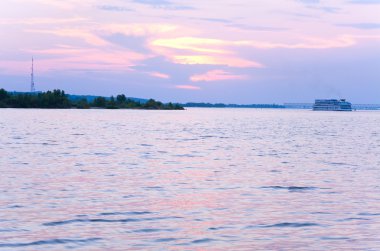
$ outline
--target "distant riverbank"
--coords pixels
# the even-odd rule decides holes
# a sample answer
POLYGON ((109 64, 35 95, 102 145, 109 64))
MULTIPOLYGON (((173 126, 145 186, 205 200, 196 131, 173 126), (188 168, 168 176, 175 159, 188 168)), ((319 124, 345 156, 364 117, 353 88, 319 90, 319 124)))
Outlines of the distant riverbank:
POLYGON ((285 108, 285 106, 277 104, 249 104, 245 105, 233 104, 215 103, 216 104, 206 103, 186 103, 184 104, 180 104, 184 107, 206 108, 264 108, 281 109, 285 108))
POLYGON ((57 109, 69 109, 73 108, 82 109, 89 109, 93 108, 102 109, 138 109, 161 110, 185 110, 180 104, 167 103, 163 103, 154 99, 150 99, 145 102, 136 101, 126 97, 123 93, 115 97, 111 96, 110 98, 102 97, 96 97, 91 101, 85 98, 79 99, 70 99, 70 95, 68 95, 62 90, 56 90, 44 92, 32 93, 16 93, 8 92, 4 89, 0 89, 0 108, 34 108, 57 109))

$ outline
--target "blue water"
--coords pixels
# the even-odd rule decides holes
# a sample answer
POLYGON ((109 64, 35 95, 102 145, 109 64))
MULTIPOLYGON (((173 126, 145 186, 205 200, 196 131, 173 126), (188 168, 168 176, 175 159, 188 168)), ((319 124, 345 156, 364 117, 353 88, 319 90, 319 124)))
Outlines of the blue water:
POLYGON ((380 112, 317 112, 297 110, 221 109, 189 109, 185 111, 83 110, 46 110, 0 109, 0 250, 7 250, 380 250, 380 117, 380 112))

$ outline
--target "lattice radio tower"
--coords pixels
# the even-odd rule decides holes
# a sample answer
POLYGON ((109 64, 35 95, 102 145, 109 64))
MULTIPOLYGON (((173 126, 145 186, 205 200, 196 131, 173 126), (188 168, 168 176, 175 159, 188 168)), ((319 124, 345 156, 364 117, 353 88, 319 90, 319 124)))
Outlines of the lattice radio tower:
POLYGON ((34 60, 32 56, 32 60, 31 73, 31 85, 30 90, 31 92, 35 92, 37 90, 35 90, 34 75, 34 60))

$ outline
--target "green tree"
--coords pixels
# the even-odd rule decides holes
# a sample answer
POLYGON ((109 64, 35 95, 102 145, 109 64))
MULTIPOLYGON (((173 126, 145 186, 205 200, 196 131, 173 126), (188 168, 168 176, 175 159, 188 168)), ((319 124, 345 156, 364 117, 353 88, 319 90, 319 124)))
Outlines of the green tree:
POLYGON ((143 108, 148 109, 157 109, 158 105, 157 102, 153 99, 149 99, 143 106, 143 108))
POLYGON ((103 97, 99 97, 95 98, 92 105, 95 107, 103 108, 106 107, 106 103, 107 103, 106 99, 103 97))
POLYGON ((7 91, 3 89, 0 89, 0 101, 3 101, 9 98, 9 95, 7 91))
POLYGON ((107 109, 116 109, 120 108, 116 105, 116 102, 114 96, 111 96, 111 97, 106 106, 107 109))
POLYGON ((173 109, 178 110, 184 110, 184 106, 183 108, 180 104, 175 104, 173 109))
POLYGON ((123 94, 119 95, 117 95, 116 99, 117 103, 122 104, 122 103, 126 103, 127 101, 127 99, 125 95, 123 94))
POLYGON ((170 101, 167 105, 167 109, 173 109, 174 107, 174 106, 170 101))
POLYGON ((78 101, 77 100, 76 107, 79 109, 89 109, 90 107, 89 103, 88 103, 87 99, 83 99, 85 98, 82 99, 78 101))

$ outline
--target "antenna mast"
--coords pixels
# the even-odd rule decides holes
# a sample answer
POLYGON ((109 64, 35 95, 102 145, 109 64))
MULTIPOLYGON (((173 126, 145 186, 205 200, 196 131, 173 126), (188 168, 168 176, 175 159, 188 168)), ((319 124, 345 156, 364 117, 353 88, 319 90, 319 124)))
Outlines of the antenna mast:
POLYGON ((34 77, 34 60, 32 56, 32 60, 31 75, 31 87, 30 91, 33 92, 35 92, 35 88, 34 77))

